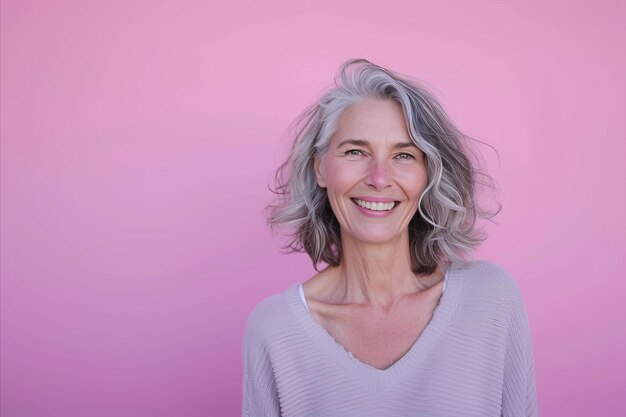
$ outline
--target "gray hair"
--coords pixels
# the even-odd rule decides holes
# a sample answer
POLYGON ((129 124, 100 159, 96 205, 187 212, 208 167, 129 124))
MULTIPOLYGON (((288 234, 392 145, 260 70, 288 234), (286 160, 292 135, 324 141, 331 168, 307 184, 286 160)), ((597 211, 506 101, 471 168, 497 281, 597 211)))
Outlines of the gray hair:
POLYGON ((340 264, 342 257, 340 226, 330 206, 325 189, 317 184, 313 167, 314 157, 323 155, 327 151, 341 115, 351 105, 366 98, 395 100, 401 104, 411 138, 427 159, 428 184, 420 198, 417 212, 408 225, 412 268, 417 274, 431 274, 441 262, 464 261, 468 254, 486 239, 486 233, 476 228, 476 217, 489 219, 501 211, 501 204, 493 212, 478 207, 476 193, 477 184, 495 188, 493 180, 480 169, 480 155, 468 147, 467 137, 456 128, 432 93, 416 81, 401 77, 388 70, 362 59, 355 59, 344 62, 335 81, 335 87, 322 96, 318 102, 308 107, 292 124, 295 139, 287 159, 278 169, 275 176, 276 184, 273 190, 277 197, 275 202, 266 208, 268 225, 274 230, 278 226, 287 227, 290 238, 284 247, 289 252, 306 252, 311 258, 316 271, 320 261, 335 267, 340 264))

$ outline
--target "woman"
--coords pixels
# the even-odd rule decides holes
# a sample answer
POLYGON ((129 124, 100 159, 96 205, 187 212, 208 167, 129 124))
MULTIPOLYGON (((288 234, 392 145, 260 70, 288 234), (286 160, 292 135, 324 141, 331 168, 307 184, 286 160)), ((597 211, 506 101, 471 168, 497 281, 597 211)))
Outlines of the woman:
POLYGON ((465 138, 453 125, 434 97, 419 85, 362 59, 344 63, 336 87, 303 114, 291 153, 277 174, 279 202, 270 207, 268 224, 286 226, 294 231, 288 248, 309 253, 315 267, 322 262, 328 265, 312 278, 260 302, 250 314, 243 337, 243 416, 537 416, 532 350, 527 317, 518 287, 506 271, 492 262, 466 260, 467 253, 485 239, 475 228, 475 218, 495 215, 477 207, 475 190, 480 173, 471 161, 465 138))

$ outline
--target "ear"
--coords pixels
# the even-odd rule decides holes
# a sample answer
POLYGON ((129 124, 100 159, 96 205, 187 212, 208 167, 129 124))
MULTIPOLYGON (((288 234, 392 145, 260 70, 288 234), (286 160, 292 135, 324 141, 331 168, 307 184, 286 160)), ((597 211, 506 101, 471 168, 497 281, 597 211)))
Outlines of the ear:
POLYGON ((315 176, 316 176, 317 183, 320 187, 324 188, 326 187, 326 183, 322 170, 322 161, 321 157, 316 156, 315 158, 314 156, 314 164, 313 164, 315 176))

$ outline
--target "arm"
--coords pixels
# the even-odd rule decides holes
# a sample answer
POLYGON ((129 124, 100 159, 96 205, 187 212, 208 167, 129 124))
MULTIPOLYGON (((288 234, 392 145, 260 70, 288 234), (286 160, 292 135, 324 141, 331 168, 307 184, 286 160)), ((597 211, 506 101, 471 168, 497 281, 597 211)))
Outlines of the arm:
POLYGON ((527 314, 519 289, 515 284, 511 289, 509 301, 509 313, 505 362, 502 407, 502 417, 534 417, 538 416, 533 355, 531 338, 527 314))
POLYGON ((258 318, 253 310, 250 316, 244 333, 243 346, 243 384, 242 417, 280 417, 280 407, 275 383, 273 370, 266 347, 263 340, 258 318))

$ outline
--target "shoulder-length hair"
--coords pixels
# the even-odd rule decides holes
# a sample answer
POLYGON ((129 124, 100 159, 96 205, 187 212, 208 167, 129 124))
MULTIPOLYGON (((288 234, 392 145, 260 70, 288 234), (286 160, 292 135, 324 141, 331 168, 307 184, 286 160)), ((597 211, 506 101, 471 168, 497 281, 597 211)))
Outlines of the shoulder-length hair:
POLYGON ((412 270, 418 274, 430 274, 443 262, 461 261, 486 238, 486 233, 476 228, 476 217, 491 218, 501 210, 501 205, 493 212, 481 209, 477 203, 476 190, 478 183, 494 189, 493 180, 480 169, 480 155, 468 146, 468 138, 456 128, 432 93, 416 81, 407 79, 362 58, 344 62, 335 81, 335 87, 322 96, 318 102, 308 107, 292 124, 295 138, 287 159, 276 171, 275 182, 276 201, 266 208, 268 225, 274 230, 278 226, 287 227, 289 239, 284 247, 289 252, 306 252, 311 258, 316 271, 320 261, 335 267, 341 263, 342 255, 340 226, 330 206, 325 189, 317 184, 313 167, 314 157, 323 155, 327 151, 341 115, 350 105, 365 98, 394 100, 401 104, 411 138, 427 159, 428 184, 420 198, 417 212, 409 224, 409 236, 412 270))

